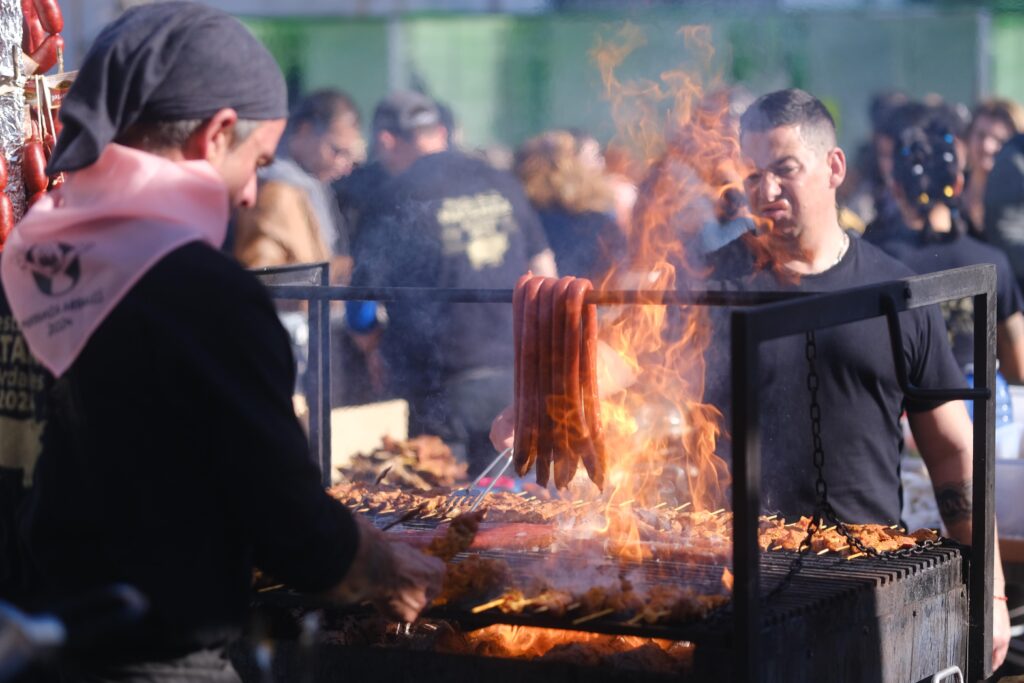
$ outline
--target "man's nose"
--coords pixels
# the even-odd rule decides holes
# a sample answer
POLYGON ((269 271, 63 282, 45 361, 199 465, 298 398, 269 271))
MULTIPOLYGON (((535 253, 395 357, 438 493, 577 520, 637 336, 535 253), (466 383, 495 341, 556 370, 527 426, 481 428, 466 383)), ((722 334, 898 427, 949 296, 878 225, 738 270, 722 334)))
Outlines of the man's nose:
POLYGON ((760 194, 763 199, 770 202, 775 200, 779 196, 781 189, 778 178, 772 173, 764 173, 761 177, 758 188, 760 194))
POLYGON ((252 176, 243 188, 238 198, 236 203, 238 207, 251 207, 255 205, 257 190, 257 178, 255 174, 252 176))

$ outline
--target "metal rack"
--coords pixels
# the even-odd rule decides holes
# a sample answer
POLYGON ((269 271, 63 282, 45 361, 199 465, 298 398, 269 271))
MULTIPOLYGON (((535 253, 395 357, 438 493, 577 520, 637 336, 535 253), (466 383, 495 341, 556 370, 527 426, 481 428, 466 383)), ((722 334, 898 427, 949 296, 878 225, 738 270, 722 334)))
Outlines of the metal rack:
MULTIPOLYGON (((740 307, 731 312, 733 476, 733 506, 734 514, 733 565, 735 576, 732 653, 736 681, 759 681, 762 630, 761 583, 757 536, 761 497, 761 463, 757 390, 758 352, 761 342, 883 316, 888 324, 898 379, 906 395, 917 399, 974 400, 973 524, 972 555, 969 588, 968 679, 981 681, 991 673, 992 605, 990 599, 993 572, 994 508, 992 492, 994 479, 994 401, 991 389, 995 381, 995 267, 981 265, 828 293, 785 292, 767 293, 709 291, 701 292, 591 291, 585 303, 603 305, 702 305, 740 307), (975 389, 920 389, 909 384, 902 352, 899 313, 964 297, 973 297, 975 314, 975 389)), ((405 300, 443 301, 463 303, 512 303, 511 290, 468 290, 413 288, 353 288, 324 286, 325 276, 316 283, 284 284, 271 280, 279 271, 266 270, 260 274, 273 298, 309 301, 310 338, 320 340, 312 392, 321 394, 316 407, 320 427, 315 433, 311 426, 311 440, 327 484, 330 478, 328 301, 356 300, 385 301, 405 300)), ((326 268, 323 263, 309 268, 326 268)))

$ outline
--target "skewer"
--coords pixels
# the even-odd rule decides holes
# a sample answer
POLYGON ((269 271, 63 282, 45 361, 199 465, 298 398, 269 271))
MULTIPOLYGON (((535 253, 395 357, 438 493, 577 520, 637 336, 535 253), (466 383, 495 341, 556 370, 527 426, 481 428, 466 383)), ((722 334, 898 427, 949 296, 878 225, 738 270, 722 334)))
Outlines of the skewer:
POLYGON ((829 531, 834 530, 838 527, 835 525, 828 527, 823 529, 822 531, 826 532, 829 531))
POLYGON ((866 556, 866 553, 862 552, 858 552, 847 557, 847 560, 852 560, 861 557, 866 556))
POLYGON ((573 504, 574 507, 579 507, 583 506, 587 504, 587 501, 581 500, 579 501, 575 501, 573 504))
POLYGON ((580 607, 581 603, 579 602, 573 602, 566 606, 567 611, 568 611, 574 610, 580 607))
POLYGON ((356 510, 357 513, 364 513, 370 511, 371 507, 363 507, 356 510))
POLYGON ((618 504, 621 507, 623 507, 635 502, 635 499, 630 499, 618 504))
MULTIPOLYGON (((418 506, 408 511, 396 519, 383 526, 381 530, 386 531, 402 523, 411 519, 421 512, 427 505, 425 501, 418 506)), ((431 515, 428 515, 423 518, 429 517, 431 515)))
POLYGON ((769 550, 776 551, 783 549, 783 545, 777 545, 773 547, 769 550))
POLYGON ((652 509, 656 510, 661 508, 667 506, 667 502, 662 502, 652 508, 652 509))
POLYGON ((471 613, 476 614, 489 610, 500 605, 505 601, 505 597, 503 596, 488 602, 478 605, 472 608, 471 613))
POLYGON ((576 626, 608 615, 616 611, 614 608, 609 608, 581 617, 580 617, 572 621, 572 625, 576 626))
POLYGON ((896 524, 889 526, 888 529, 896 529, 898 528, 898 524, 896 524))
POLYGON ((726 510, 725 508, 721 508, 711 513, 710 512, 711 516, 716 516, 720 514, 726 510))
POLYGON ((818 552, 817 551, 817 555, 820 556, 828 553, 830 550, 829 548, 825 548, 818 552))
POLYGON ((270 586, 264 587, 257 590, 258 593, 263 593, 272 591, 280 589, 285 587, 285 584, 276 584, 270 586))
POLYGON ((776 514, 774 514, 770 516, 764 518, 764 521, 771 521, 777 518, 779 516, 776 514))
POLYGON ((520 497, 526 496, 528 493, 528 491, 524 490, 513 494, 514 495, 520 497))
POLYGON ((540 613, 547 612, 550 608, 550 606, 546 605, 544 605, 534 610, 534 613, 540 613))
POLYGON ((836 549, 836 552, 840 552, 849 549, 849 545, 845 545, 836 549))
POLYGON ((693 503, 691 502, 687 502, 675 508, 673 508, 673 511, 680 511, 688 507, 693 503))

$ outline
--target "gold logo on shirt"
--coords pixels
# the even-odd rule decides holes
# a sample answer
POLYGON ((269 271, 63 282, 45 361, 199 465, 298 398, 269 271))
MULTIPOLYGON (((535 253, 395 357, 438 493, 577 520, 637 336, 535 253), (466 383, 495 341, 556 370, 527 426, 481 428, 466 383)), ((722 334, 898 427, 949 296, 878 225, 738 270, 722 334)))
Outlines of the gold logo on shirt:
POLYGON ((510 247, 510 234, 517 229, 511 203, 496 191, 473 195, 445 199, 436 215, 442 230, 443 251, 445 255, 465 254, 472 268, 478 270, 501 265, 510 247))

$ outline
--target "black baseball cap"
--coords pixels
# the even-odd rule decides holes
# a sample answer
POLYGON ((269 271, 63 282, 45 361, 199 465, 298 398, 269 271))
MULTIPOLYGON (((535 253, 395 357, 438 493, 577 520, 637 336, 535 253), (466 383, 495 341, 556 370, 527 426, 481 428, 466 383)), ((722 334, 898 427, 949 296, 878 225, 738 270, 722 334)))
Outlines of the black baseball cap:
POLYGON ((373 131, 385 130, 403 136, 420 128, 441 124, 441 115, 437 105, 430 97, 414 91, 402 90, 390 93, 376 107, 373 117, 373 131))

